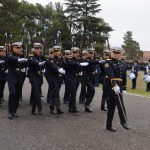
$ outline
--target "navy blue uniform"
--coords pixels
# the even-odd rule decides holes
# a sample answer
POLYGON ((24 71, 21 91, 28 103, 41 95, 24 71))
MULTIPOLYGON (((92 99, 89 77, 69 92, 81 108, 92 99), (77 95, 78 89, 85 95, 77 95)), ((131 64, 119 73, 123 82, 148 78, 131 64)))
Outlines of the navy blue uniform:
MULTIPOLYGON (((79 102, 82 104, 84 104, 86 99, 86 95, 87 89, 85 82, 84 81, 83 71, 84 73, 84 67, 81 67, 81 73, 80 77, 81 89, 79 98, 79 102)), ((82 60, 83 63, 85 60, 82 60)))
POLYGON ((103 62, 101 65, 100 63, 101 77, 102 79, 103 91, 101 103, 101 110, 105 111, 106 109, 105 110, 105 105, 107 102, 107 101, 109 98, 107 91, 107 88, 105 83, 105 81, 106 83, 105 78, 106 75, 105 70, 103 62))
POLYGON ((21 95, 21 91, 22 83, 24 79, 21 72, 21 63, 18 62, 18 59, 22 57, 21 56, 16 54, 12 54, 7 57, 8 69, 7 79, 8 83, 9 93, 9 103, 8 101, 9 113, 11 114, 15 114, 17 111, 18 106, 19 102, 19 96, 21 95))
MULTIPOLYGON (((71 97, 70 96, 69 89, 70 91, 70 86, 68 84, 66 75, 64 75, 65 91, 64 94, 64 99, 63 99, 65 104, 68 104, 70 100, 71 97)), ((72 60, 69 59, 66 59, 66 57, 63 63, 66 63, 72 60)))
POLYGON ((73 112, 71 113, 77 112, 76 101, 76 96, 77 90, 79 83, 79 76, 80 68, 78 60, 76 58, 72 58, 72 59, 65 62, 64 64, 64 68, 66 72, 65 77, 65 83, 68 88, 69 98, 70 96, 69 105, 69 112, 73 112))
POLYGON ((105 73, 106 73, 104 85, 106 89, 109 96, 109 98, 107 102, 108 106, 107 120, 106 127, 107 128, 111 128, 112 126, 112 122, 115 110, 116 104, 117 106, 119 115, 121 124, 126 123, 126 113, 124 105, 123 100, 122 94, 121 94, 123 90, 126 90, 126 84, 127 80, 126 75, 126 66, 122 61, 118 61, 114 59, 106 61, 104 65, 105 69, 105 73), (121 93, 118 95, 114 92, 113 87, 116 85, 114 84, 118 84, 119 88, 120 86, 121 93))
POLYGON ((0 61, 2 61, 4 62, 0 64, 0 103, 1 105, 4 95, 4 89, 6 81, 6 74, 7 76, 6 72, 7 68, 6 62, 6 58, 1 56, 0 57, 0 61))
POLYGON ((96 66, 97 65, 99 64, 99 61, 87 59, 86 61, 90 64, 88 66, 84 67, 83 76, 83 81, 86 86, 87 91, 86 92, 86 98, 85 105, 85 109, 90 106, 90 104, 92 101, 94 97, 95 91, 95 87, 94 76, 93 72, 95 72, 96 66))
MULTIPOLYGON (((21 87, 20 86, 21 90, 20 95, 19 94, 19 98, 22 102, 22 91, 24 82, 26 77, 27 67, 27 63, 21 63, 20 66, 20 74, 22 77, 22 79, 20 83, 21 87)), ((24 58, 24 55, 19 56, 22 58, 24 58)))
POLYGON ((32 113, 35 113, 36 107, 38 108, 38 112, 41 112, 42 110, 41 94, 41 83, 43 80, 43 75, 42 68, 39 64, 39 62, 41 62, 40 56, 36 56, 36 55, 32 57, 29 60, 28 65, 29 69, 28 71, 28 75, 32 88, 31 92, 32 106, 32 113))
POLYGON ((61 75, 58 70, 61 66, 63 64, 58 63, 60 62, 60 60, 56 58, 54 59, 48 59, 46 62, 46 69, 45 76, 47 80, 49 86, 48 93, 48 100, 50 104, 50 110, 53 111, 56 106, 57 112, 60 111, 60 99, 59 92, 61 85, 61 75))
POLYGON ((132 71, 135 75, 135 77, 136 78, 132 79, 132 89, 136 89, 136 85, 138 74, 139 69, 139 65, 137 64, 135 65, 133 65, 132 68, 131 73, 132 71))
MULTIPOLYGON (((150 75, 150 65, 147 65, 145 71, 145 73, 146 75, 150 75)), ((150 83, 147 83, 146 91, 149 92, 150 92, 150 83)))

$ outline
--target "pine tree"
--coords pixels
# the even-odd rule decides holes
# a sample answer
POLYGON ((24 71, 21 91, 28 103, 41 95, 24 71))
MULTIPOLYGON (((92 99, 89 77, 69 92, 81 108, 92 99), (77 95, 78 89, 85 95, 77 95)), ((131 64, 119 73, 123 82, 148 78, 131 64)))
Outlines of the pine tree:
POLYGON ((132 39, 134 38, 131 36, 133 36, 132 31, 127 31, 126 34, 125 33, 123 40, 124 38, 124 45, 122 45, 122 46, 125 51, 125 52, 127 59, 132 60, 140 58, 142 55, 142 51, 140 50, 140 46, 138 42, 132 39))

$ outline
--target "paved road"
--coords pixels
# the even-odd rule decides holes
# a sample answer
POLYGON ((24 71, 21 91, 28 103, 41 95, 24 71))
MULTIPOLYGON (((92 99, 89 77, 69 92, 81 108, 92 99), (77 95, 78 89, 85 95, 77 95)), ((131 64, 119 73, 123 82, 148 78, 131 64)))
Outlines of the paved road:
MULTIPOLYGON (((124 100, 126 105, 129 123, 132 129, 129 131, 123 129, 120 125, 118 115, 116 110, 114 121, 114 125, 117 129, 117 133, 112 133, 105 130, 106 112, 100 112, 100 99, 102 94, 100 89, 96 89, 96 94, 92 106, 93 114, 88 114, 84 112, 84 107, 78 103, 78 107, 81 113, 77 114, 69 114, 65 104, 62 104, 62 108, 65 113, 63 116, 53 116, 49 114, 48 106, 44 100, 43 108, 44 116, 31 116, 30 113, 31 109, 28 103, 29 99, 30 91, 30 87, 27 79, 26 81, 23 94, 24 100, 18 112, 21 117, 13 121, 7 120, 7 102, 6 100, 4 106, 0 108, 0 150, 149 150, 150 144, 150 99, 143 98, 127 95, 125 96, 124 100)), ((44 97, 46 97, 47 89, 47 84, 45 83, 43 87, 43 91, 44 97)), ((8 91, 6 87, 5 94, 5 100, 8 96, 8 91)), ((64 88, 61 88, 61 100, 62 98, 64 88)))

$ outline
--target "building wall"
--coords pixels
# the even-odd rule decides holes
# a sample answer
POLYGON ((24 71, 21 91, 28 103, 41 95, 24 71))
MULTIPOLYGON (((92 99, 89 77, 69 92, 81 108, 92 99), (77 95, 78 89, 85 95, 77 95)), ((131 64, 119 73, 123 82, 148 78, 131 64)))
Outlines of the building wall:
POLYGON ((150 51, 143 51, 143 60, 145 61, 150 60, 150 51))

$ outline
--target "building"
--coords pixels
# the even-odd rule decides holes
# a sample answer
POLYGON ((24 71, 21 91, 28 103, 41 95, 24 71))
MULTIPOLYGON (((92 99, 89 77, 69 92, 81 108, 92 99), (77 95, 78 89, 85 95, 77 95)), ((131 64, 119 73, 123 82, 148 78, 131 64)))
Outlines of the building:
POLYGON ((150 60, 150 51, 143 51, 143 61, 145 61, 150 60))

